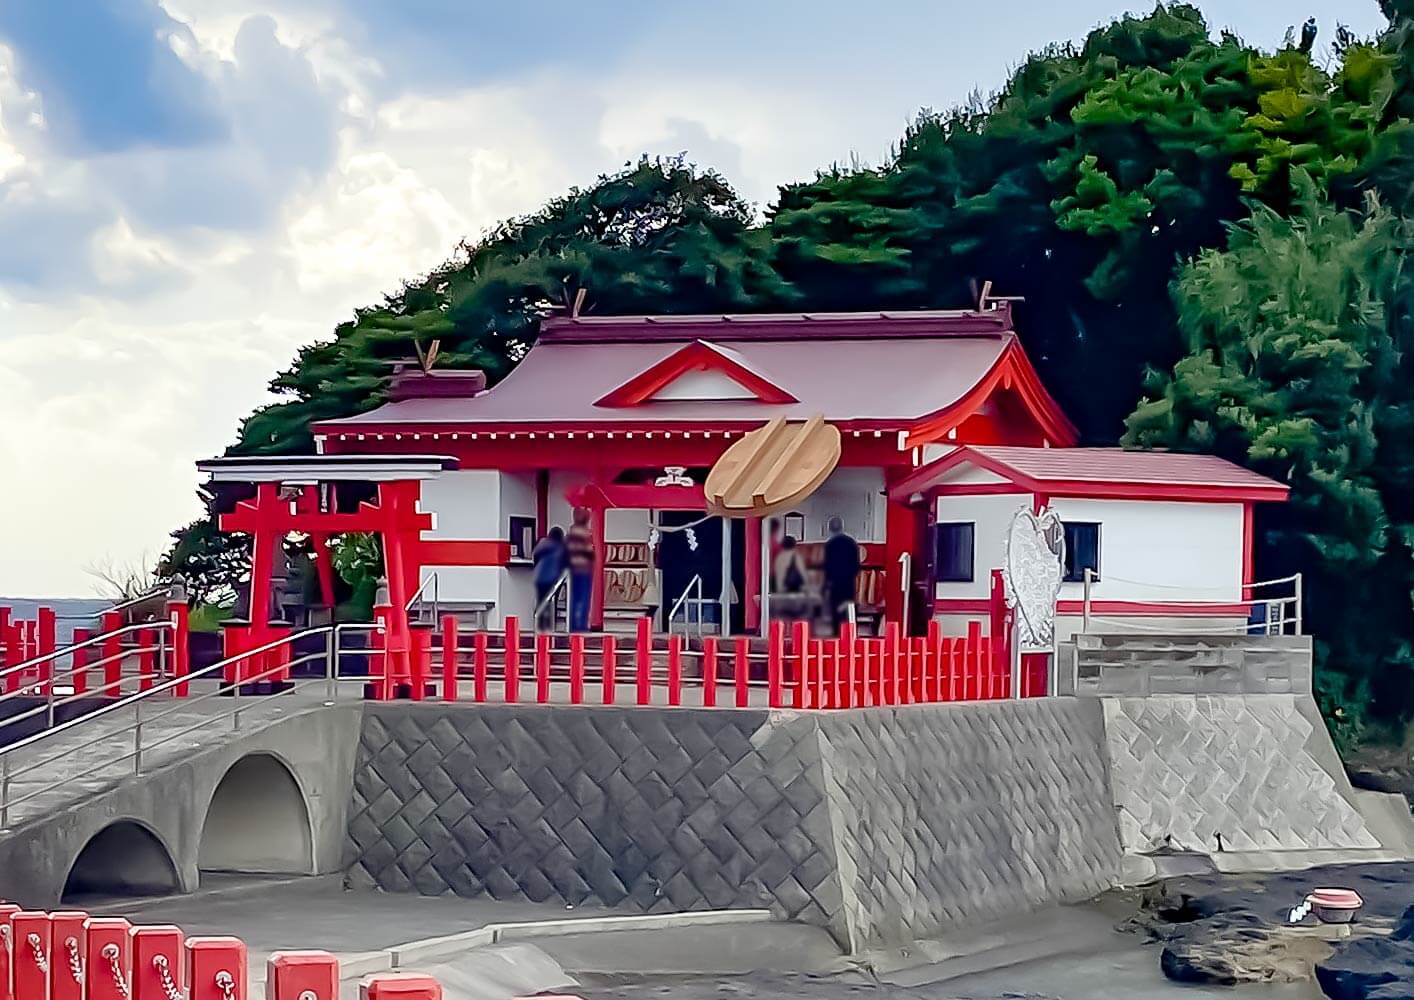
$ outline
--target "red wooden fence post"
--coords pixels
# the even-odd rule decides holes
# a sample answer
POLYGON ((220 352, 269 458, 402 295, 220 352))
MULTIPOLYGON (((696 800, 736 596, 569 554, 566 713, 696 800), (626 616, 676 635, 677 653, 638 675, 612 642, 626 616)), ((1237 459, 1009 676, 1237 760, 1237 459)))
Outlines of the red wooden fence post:
POLYGON ((505 616, 505 702, 516 703, 519 697, 520 669, 520 636, 519 623, 516 616, 505 616))
POLYGON ((972 678, 969 685, 971 698, 975 700, 980 700, 982 696, 982 679, 981 674, 982 666, 979 655, 980 651, 981 627, 979 620, 968 621, 966 639, 965 662, 965 671, 972 678))
MULTIPOLYGON (((374 606, 373 617, 376 628, 370 634, 370 647, 373 651, 368 657, 370 681, 369 686, 376 700, 389 700, 392 695, 392 664, 389 650, 391 605, 383 604, 374 606)), ((243 672, 237 663, 236 668, 238 678, 243 672)))
POLYGON ((680 706, 682 702, 681 698, 682 678, 682 659, 681 636, 671 633, 668 637, 667 658, 667 680, 668 684, 667 703, 671 706, 680 706))
POLYGON ((536 699, 538 704, 547 704, 550 700, 551 650, 551 634, 544 632, 535 634, 536 699))
MULTIPOLYGON (((37 609, 36 621, 37 655, 43 656, 57 651, 57 617, 54 609, 50 607, 41 607, 37 609)), ((51 659, 39 664, 38 674, 41 685, 41 692, 47 695, 50 689, 50 685, 55 669, 55 661, 51 659)))
POLYGON ((840 672, 841 676, 841 697, 838 707, 853 708, 856 704, 856 645, 855 626, 847 622, 840 626, 839 644, 842 661, 840 672))
POLYGON ((52 941, 50 969, 50 1000, 83 1000, 85 982, 83 964, 86 947, 86 922, 89 915, 80 911, 59 911, 51 914, 52 941))
POLYGON ((648 616, 641 616, 636 623, 636 697, 638 705, 649 705, 652 699, 651 691, 652 621, 648 616))
POLYGON ((478 703, 483 703, 487 701, 488 694, 489 654, 489 635, 483 631, 479 631, 473 634, 473 700, 478 703))
POLYGON ((25 659, 19 622, 5 624, 0 634, 5 646, 4 665, 7 671, 4 684, 4 689, 7 694, 18 690, 20 686, 18 672, 11 670, 25 659))
POLYGON ((132 969, 130 982, 131 1000, 169 1000, 172 989, 182 990, 184 982, 181 953, 184 936, 179 927, 168 925, 135 927, 131 934, 132 969))
POLYGON ((428 678, 430 674, 431 652, 431 637, 432 627, 419 622, 410 626, 409 631, 408 655, 409 671, 409 699, 415 701, 424 700, 428 678))
POLYGON ((192 937, 185 944, 188 991, 188 1000, 247 1000, 247 948, 240 939, 232 937, 192 937))
POLYGON ((138 660, 139 672, 139 691, 146 691, 153 688, 156 656, 154 631, 144 627, 136 633, 139 650, 138 660))
POLYGON ((785 652, 785 629, 784 622, 778 619, 770 622, 768 632, 768 662, 767 673, 768 695, 768 706, 772 708, 783 707, 782 677, 785 652))
MULTIPOLYGON (((166 605, 167 616, 172 625, 171 636, 172 644, 170 670, 171 678, 184 678, 190 673, 190 628, 189 624, 190 610, 184 590, 174 590, 166 605)), ((189 696, 189 683, 183 681, 174 688, 174 696, 183 698, 189 696)))
MULTIPOLYGON (((75 695, 86 693, 88 688, 87 665, 92 658, 92 647, 75 648, 72 654, 71 673, 70 677, 75 695)), ((77 626, 73 631, 72 639, 76 645, 86 641, 92 637, 92 629, 77 626)))
POLYGON ((570 704, 582 704, 584 699, 585 657, 585 644, 584 635, 580 633, 575 633, 570 636, 569 642, 570 658, 570 704))
POLYGON ((266 988, 268 995, 267 1000, 339 1000, 339 963, 333 954, 316 951, 272 952, 267 962, 266 988))
POLYGON ((131 979, 129 938, 131 929, 128 921, 122 918, 92 917, 86 923, 86 944, 84 962, 86 985, 86 1000, 128 1000, 131 979))
POLYGON ((735 676, 736 706, 740 708, 749 707, 749 641, 744 637, 737 637, 735 649, 735 676))
POLYGON ((614 637, 609 635, 604 635, 602 639, 602 682, 603 704, 610 705, 615 704, 616 670, 616 641, 614 637))
POLYGON ((717 637, 711 635, 703 640, 702 694, 703 706, 709 708, 716 707, 718 665, 719 653, 719 641, 717 637))
POLYGON ((900 630, 898 622, 888 622, 885 626, 885 636, 884 641, 886 666, 886 677, 885 700, 890 706, 904 703, 901 672, 901 660, 899 648, 900 630))
POLYGON ((441 692, 443 700, 451 702, 458 700, 458 622, 454 615, 448 614, 443 616, 441 625, 442 667, 442 677, 441 692))
POLYGON ((48 913, 36 911, 20 911, 10 917, 11 937, 11 965, 12 989, 15 1000, 44 1000, 48 995, 49 971, 53 957, 51 917, 48 913))
POLYGON ((371 975, 360 982, 360 1000, 441 1000, 443 993, 440 985, 434 977, 415 973, 390 972, 371 975))
POLYGON ((795 673, 792 679, 793 695, 793 705, 798 709, 808 708, 808 697, 810 686, 808 678, 810 665, 810 646, 811 642, 808 621, 796 621, 794 628, 793 646, 795 673))
POLYGON ((0 1000, 13 1000, 12 987, 11 959, 13 935, 11 923, 13 916, 23 910, 15 904, 0 903, 0 1000))

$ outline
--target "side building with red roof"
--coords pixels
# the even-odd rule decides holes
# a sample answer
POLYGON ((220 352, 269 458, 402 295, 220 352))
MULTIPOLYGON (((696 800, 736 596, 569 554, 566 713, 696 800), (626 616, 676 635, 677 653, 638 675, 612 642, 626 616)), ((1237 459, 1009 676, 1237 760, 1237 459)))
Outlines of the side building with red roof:
MULTIPOLYGON (((439 603, 496 627, 510 614, 527 620, 535 610, 532 549, 553 525, 569 528, 574 507, 587 509, 596 558, 590 624, 599 629, 647 613, 713 629, 755 632, 760 626, 764 558, 761 519, 727 522, 704 514, 703 478, 727 446, 777 416, 799 421, 820 413, 843 436, 840 463, 820 489, 780 518, 783 532, 796 537, 815 576, 830 519, 838 516, 863 548, 858 607, 864 619, 902 621, 916 634, 934 614, 983 620, 1006 524, 1020 506, 1058 509, 1073 543, 1060 611, 1073 614, 1084 568, 1092 569, 1091 599, 1109 615, 1173 616, 1184 602, 1210 602, 1209 615, 1237 615, 1251 577, 1253 505, 1285 498, 1285 487, 1212 457, 1076 448, 1077 432, 1038 378, 1002 304, 987 310, 907 312, 548 318, 534 347, 508 377, 490 389, 476 373, 406 371, 395 377, 388 402, 363 414, 313 425, 319 455, 296 459, 223 459, 201 464, 219 483, 266 483, 269 500, 245 499, 236 523, 285 525, 284 504, 312 515, 349 511, 386 534, 391 602, 408 599, 434 577, 439 603)), ((326 519, 316 523, 331 532, 343 521, 326 519)))

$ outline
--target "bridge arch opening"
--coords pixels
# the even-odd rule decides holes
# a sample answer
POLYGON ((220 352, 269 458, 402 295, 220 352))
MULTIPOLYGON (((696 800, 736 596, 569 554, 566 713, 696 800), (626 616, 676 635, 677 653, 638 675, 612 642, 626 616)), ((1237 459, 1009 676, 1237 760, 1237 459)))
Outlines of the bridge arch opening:
POLYGON ((252 754, 237 761, 217 785, 207 810, 199 846, 198 867, 201 872, 233 872, 263 874, 306 874, 313 871, 311 824, 305 798, 293 774, 283 762, 270 754, 252 754))
POLYGON ((94 897, 170 895, 181 891, 177 870, 167 849, 147 827, 133 820, 119 820, 100 830, 83 847, 70 868, 62 894, 62 902, 66 904, 94 897))

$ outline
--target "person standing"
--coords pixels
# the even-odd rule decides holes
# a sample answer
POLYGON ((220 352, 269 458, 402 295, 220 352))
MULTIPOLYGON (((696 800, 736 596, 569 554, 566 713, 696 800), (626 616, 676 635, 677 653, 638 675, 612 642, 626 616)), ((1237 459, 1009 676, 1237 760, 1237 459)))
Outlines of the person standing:
POLYGON ((590 525, 590 512, 584 508, 576 508, 573 515, 573 523, 566 536, 566 556, 570 575, 570 612, 571 630, 577 632, 588 631, 595 562, 594 538, 590 525))
POLYGON ((536 607, 539 612, 536 628, 542 631, 553 631, 556 616, 554 603, 546 601, 566 570, 566 553, 565 532, 559 525, 551 527, 546 536, 535 547, 532 554, 534 566, 534 582, 536 594, 536 607))
POLYGON ((830 518, 828 524, 829 537, 824 546, 824 588, 830 611, 833 634, 839 635, 840 625, 848 618, 848 607, 856 601, 857 580, 861 562, 859 546, 856 540, 844 531, 842 519, 837 515, 830 518))

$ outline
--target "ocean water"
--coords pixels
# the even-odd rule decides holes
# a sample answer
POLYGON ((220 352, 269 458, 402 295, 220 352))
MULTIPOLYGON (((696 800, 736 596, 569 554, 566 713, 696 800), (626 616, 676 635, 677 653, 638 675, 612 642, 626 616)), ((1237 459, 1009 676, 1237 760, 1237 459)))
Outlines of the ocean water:
POLYGON ((72 630, 76 627, 93 627, 97 624, 96 617, 99 613, 112 605, 112 601, 100 598, 46 598, 38 599, 0 596, 0 607, 10 607, 12 620, 25 620, 34 618, 39 607, 49 607, 55 610, 57 618, 57 639, 60 644, 66 644, 71 641, 72 630))

